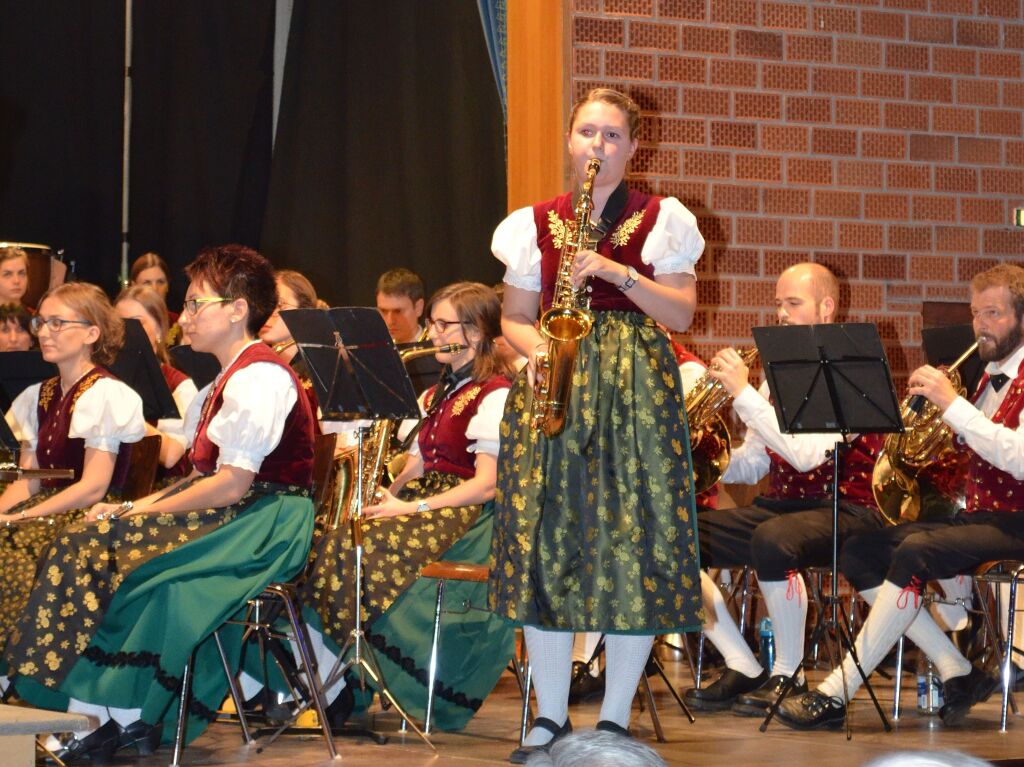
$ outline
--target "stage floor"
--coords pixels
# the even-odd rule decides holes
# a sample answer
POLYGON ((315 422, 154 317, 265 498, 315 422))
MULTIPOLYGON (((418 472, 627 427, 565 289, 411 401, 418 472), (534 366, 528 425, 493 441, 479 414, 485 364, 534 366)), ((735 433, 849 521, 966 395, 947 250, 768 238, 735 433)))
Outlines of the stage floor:
MULTIPOLYGON (((653 746, 671 766, 726 764, 742 767, 750 765, 797 767, 842 767, 860 765, 879 754, 902 749, 959 750, 1004 764, 1024 764, 1024 717, 1011 717, 1007 734, 998 733, 998 695, 973 710, 966 727, 945 730, 935 719, 917 715, 913 675, 905 675, 903 715, 891 733, 885 733, 869 700, 861 693, 853 706, 853 740, 847 741, 844 732, 827 731, 798 733, 774 722, 764 735, 757 730, 761 720, 736 717, 729 713, 697 714, 697 722, 690 725, 660 679, 651 680, 667 741, 657 744, 649 714, 634 705, 632 728, 639 738, 653 746)), ((449 764, 464 767, 507 764, 507 756, 517 745, 520 698, 514 678, 507 673, 464 732, 438 733, 433 737, 438 752, 436 756, 413 734, 404 736, 397 731, 398 716, 390 712, 369 717, 378 729, 392 738, 383 747, 367 741, 338 739, 339 762, 330 761, 321 738, 285 735, 262 753, 242 745, 237 724, 217 723, 186 750, 183 765, 262 765, 266 767, 299 767, 342 764, 353 767, 414 767, 449 764)), ((592 727, 598 718, 599 702, 571 707, 570 713, 577 730, 592 727)), ((166 748, 143 760, 120 756, 117 763, 152 767, 169 764, 171 753, 166 748)), ((678 686, 692 686, 686 662, 666 659, 666 671, 678 686)), ((890 681, 879 680, 877 687, 883 707, 890 713, 893 687, 890 681)))

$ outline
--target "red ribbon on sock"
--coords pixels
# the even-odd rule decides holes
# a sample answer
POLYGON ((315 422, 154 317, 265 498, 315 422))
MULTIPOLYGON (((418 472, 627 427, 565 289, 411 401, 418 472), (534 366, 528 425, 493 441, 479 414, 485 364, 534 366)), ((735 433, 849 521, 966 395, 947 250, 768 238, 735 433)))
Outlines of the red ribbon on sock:
POLYGON ((793 569, 786 572, 787 582, 787 587, 786 596, 787 600, 792 601, 795 595, 799 606, 803 590, 799 570, 793 569))
POLYGON ((914 599, 914 609, 918 609, 920 605, 921 596, 923 588, 923 583, 918 577, 912 576, 910 582, 901 591, 897 599, 897 608, 904 609, 909 605, 909 595, 913 595, 914 599))

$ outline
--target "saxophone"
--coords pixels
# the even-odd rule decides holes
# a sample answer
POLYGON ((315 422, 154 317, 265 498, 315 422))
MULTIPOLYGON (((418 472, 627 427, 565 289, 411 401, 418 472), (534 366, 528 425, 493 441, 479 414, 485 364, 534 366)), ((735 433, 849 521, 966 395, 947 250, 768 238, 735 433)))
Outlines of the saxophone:
POLYGON ((547 350, 537 354, 532 409, 532 426, 548 437, 556 436, 564 429, 568 401, 579 343, 592 329, 594 318, 590 308, 589 285, 572 286, 572 273, 578 251, 590 247, 593 182, 600 168, 601 160, 593 157, 586 165, 587 175, 574 211, 574 220, 568 223, 558 268, 552 305, 541 316, 540 331, 548 340, 547 350))
MULTIPOLYGON (((714 378, 710 372, 705 372, 685 395, 684 404, 690 433, 691 449, 694 474, 694 489, 696 494, 706 491, 717 483, 729 465, 731 449, 731 441, 728 429, 720 414, 722 409, 731 404, 732 398, 725 390, 721 382, 714 378)), ((756 346, 737 350, 741 358, 748 367, 753 363, 758 353, 756 346)))
MULTIPOLYGON (((956 462, 956 452, 951 429, 943 422, 938 407, 919 395, 906 397, 900 407, 905 432, 888 434, 872 473, 872 490, 876 503, 884 518, 893 525, 911 521, 951 517, 957 508, 964 505, 962 497, 949 497, 939 488, 933 487, 929 480, 923 488, 920 480, 924 472, 936 467, 949 476, 942 479, 946 488, 963 487, 962 475, 958 482, 955 475, 962 474, 962 465, 956 462)), ((966 394, 957 369, 977 348, 976 341, 944 372, 960 396, 966 394)))

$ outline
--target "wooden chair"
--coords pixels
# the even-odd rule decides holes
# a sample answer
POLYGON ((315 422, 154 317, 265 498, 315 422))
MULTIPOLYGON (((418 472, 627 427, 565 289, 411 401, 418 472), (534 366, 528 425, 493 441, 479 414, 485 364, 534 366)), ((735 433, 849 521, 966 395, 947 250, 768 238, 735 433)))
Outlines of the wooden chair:
POLYGON ((152 492, 159 463, 160 441, 160 435, 150 435, 130 445, 129 456, 129 466, 126 479, 121 488, 121 497, 125 500, 136 500, 144 497, 152 492))

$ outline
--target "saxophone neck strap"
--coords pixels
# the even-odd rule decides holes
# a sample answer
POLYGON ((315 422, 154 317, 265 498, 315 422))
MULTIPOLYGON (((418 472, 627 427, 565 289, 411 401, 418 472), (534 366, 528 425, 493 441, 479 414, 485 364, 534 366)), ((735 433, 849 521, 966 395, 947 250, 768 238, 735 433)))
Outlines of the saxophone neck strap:
MULTIPOLYGON (((613 224, 619 220, 626 207, 628 199, 628 190, 624 180, 622 181, 611 194, 606 202, 600 218, 591 220, 591 226, 592 232, 591 240, 594 246, 609 233, 613 224)), ((572 202, 574 211, 582 191, 578 186, 573 194, 572 202)))

